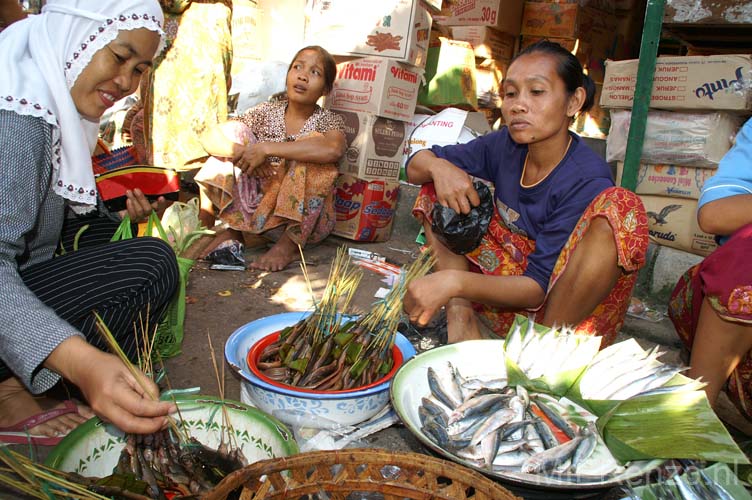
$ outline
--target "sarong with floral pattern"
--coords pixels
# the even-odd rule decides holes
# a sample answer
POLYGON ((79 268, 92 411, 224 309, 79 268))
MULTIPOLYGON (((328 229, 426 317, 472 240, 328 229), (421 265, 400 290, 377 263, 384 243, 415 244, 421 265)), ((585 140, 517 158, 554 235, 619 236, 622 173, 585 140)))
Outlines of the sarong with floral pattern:
MULTIPOLYGON (((197 179, 206 189, 207 194, 219 211, 218 217, 232 228, 244 232, 260 234, 280 226, 285 226, 285 231, 292 241, 303 246, 308 243, 318 243, 331 233, 335 223, 334 201, 335 183, 338 173, 337 165, 282 160, 276 167, 277 175, 271 178, 259 179, 261 198, 252 213, 242 209, 240 202, 239 183, 234 181, 232 173, 232 164, 228 162, 218 162, 216 168, 220 169, 225 164, 226 172, 215 172, 205 166, 197 175, 197 179)), ((313 132, 296 140, 302 140, 320 134, 313 132)))
MULTIPOLYGON (((680 338, 687 348, 691 350, 702 301, 707 298, 713 310, 724 320, 752 325, 752 266, 749 261, 752 254, 752 223, 736 231, 728 240, 702 261, 688 270, 679 280, 670 298, 668 312, 680 338)), ((752 417, 752 353, 748 353, 739 364, 730 377, 725 390, 729 397, 745 415, 752 417)))
MULTIPOLYGON (((570 257, 595 217, 605 217, 612 227, 618 254, 618 264, 623 271, 612 291, 595 309, 592 314, 574 328, 578 333, 603 336, 601 348, 612 344, 623 323, 637 277, 637 271, 645 264, 648 242, 647 218, 644 207, 639 197, 630 191, 616 187, 604 191, 593 200, 582 215, 561 252, 553 270, 546 293, 546 298, 565 270, 570 257)), ((503 276, 522 275, 527 267, 527 258, 535 250, 535 241, 509 230, 496 210, 487 231, 478 248, 466 255, 471 264, 471 270, 485 274, 503 276)), ((501 337, 505 337, 517 313, 533 315, 535 321, 540 322, 544 317, 546 301, 535 311, 505 309, 478 304, 473 305, 481 321, 501 337)), ((413 210, 417 218, 424 216, 429 219, 436 198, 433 184, 425 184, 421 190, 413 210)))

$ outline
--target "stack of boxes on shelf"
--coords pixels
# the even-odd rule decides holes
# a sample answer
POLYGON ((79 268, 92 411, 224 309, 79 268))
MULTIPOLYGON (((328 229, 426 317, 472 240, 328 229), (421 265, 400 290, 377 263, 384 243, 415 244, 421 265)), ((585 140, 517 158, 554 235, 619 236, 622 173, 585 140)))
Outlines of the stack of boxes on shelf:
POLYGON ((427 83, 419 96, 419 103, 435 109, 452 106, 468 110, 478 110, 485 115, 490 124, 500 119, 501 94, 500 87, 510 61, 517 49, 524 0, 446 0, 441 12, 434 19, 436 28, 432 36, 426 75, 427 83))
POLYGON ((581 135, 602 139, 606 137, 610 125, 609 116, 598 104, 602 87, 607 59, 636 57, 639 50, 639 37, 642 27, 644 0, 444 0, 442 11, 435 16, 426 71, 427 85, 419 93, 418 103, 435 109, 449 106, 481 110, 496 129, 501 123, 500 109, 502 98, 500 86, 511 59, 520 50, 539 40, 546 39, 558 43, 576 55, 596 85, 595 106, 588 112, 578 116, 572 128, 581 135), (470 50, 475 58, 475 68, 471 62, 470 50))
POLYGON ((431 11, 438 11, 436 0, 427 3, 417 0, 390 0, 375 2, 354 2, 350 0, 307 0, 306 43, 322 45, 340 60, 334 88, 326 98, 325 107, 339 113, 345 120, 348 150, 340 162, 340 176, 337 180, 335 206, 337 218, 333 234, 359 241, 383 241, 389 239, 399 187, 399 178, 406 136, 405 123, 413 116, 426 62, 430 29, 432 22, 431 11))
MULTIPOLYGON (((752 89, 747 83, 752 75, 752 55, 716 55, 708 56, 661 57, 657 59, 637 186, 635 190, 641 197, 647 211, 651 242, 700 255, 707 255, 716 248, 714 237, 699 230, 696 217, 697 201, 704 182, 714 174, 720 160, 732 145, 733 138, 746 117, 752 112, 752 89)), ((624 161, 630 116, 630 109, 635 89, 638 60, 607 62, 601 105, 611 109, 611 126, 607 141, 607 160, 624 161)), ((618 171, 621 177, 623 165, 619 164, 618 171)))
POLYGON ((614 1, 608 0, 575 0, 560 2, 548 0, 539 1, 529 0, 525 2, 522 26, 521 49, 544 38, 558 43, 570 51, 576 56, 596 85, 595 104, 591 110, 578 116, 573 129, 583 135, 599 138, 605 138, 609 128, 608 114, 601 109, 598 102, 601 93, 605 69, 604 65, 605 59, 613 59, 619 43, 617 31, 617 19, 614 1))

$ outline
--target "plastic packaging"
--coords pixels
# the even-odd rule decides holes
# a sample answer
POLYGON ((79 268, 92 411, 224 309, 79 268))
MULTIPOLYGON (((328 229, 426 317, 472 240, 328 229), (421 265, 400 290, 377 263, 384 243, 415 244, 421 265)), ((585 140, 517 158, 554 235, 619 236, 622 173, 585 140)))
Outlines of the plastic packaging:
POLYGON ((221 243, 218 247, 208 254, 206 258, 212 264, 209 269, 222 270, 246 270, 246 264, 244 254, 244 245, 236 240, 229 240, 221 243))
POLYGON ((474 186, 480 198, 480 204, 472 208, 468 214, 459 214, 451 208, 445 207, 436 201, 432 211, 432 230, 439 240, 452 251, 457 254, 465 254, 477 248, 486 232, 493 214, 493 198, 489 186, 479 181, 475 181, 474 186))

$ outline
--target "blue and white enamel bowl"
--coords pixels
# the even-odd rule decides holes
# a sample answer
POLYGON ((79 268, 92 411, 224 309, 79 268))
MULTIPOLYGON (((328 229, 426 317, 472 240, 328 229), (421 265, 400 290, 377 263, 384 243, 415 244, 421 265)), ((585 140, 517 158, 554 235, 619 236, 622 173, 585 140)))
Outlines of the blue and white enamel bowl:
MULTIPOLYGON (((229 365, 242 377, 240 398, 242 402, 256 407, 291 426, 330 429, 356 425, 369 419, 381 411, 390 402, 389 393, 391 379, 368 389, 341 393, 314 393, 298 391, 294 388, 273 385, 261 379, 251 372, 246 361, 248 353, 253 345, 268 335, 293 325, 310 314, 309 311, 283 313, 255 320, 237 329, 228 339, 225 345, 225 357, 229 365)), ((395 343, 403 356, 403 363, 416 354, 414 347, 401 333, 397 333, 395 343)))

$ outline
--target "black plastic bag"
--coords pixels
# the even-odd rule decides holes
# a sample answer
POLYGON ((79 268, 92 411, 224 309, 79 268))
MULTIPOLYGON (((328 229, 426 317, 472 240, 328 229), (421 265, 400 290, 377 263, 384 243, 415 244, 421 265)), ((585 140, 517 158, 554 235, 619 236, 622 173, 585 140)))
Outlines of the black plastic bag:
POLYGON ((435 202, 432 212, 432 230, 438 239, 453 252, 457 254, 466 254, 477 248, 488 229, 493 213, 493 198, 489 186, 476 180, 474 186, 480 198, 480 205, 473 207, 467 215, 455 212, 452 208, 442 206, 439 202, 435 202))
POLYGON ((210 269, 221 270, 246 270, 246 264, 244 254, 244 245, 236 240, 228 240, 223 242, 215 249, 206 256, 206 260, 211 263, 210 269))

